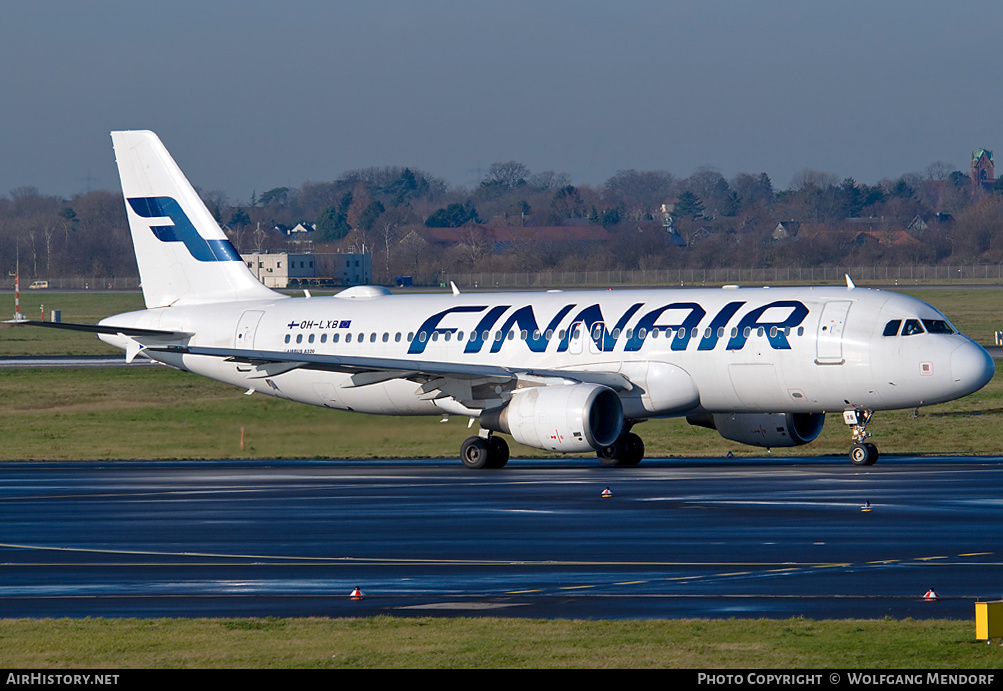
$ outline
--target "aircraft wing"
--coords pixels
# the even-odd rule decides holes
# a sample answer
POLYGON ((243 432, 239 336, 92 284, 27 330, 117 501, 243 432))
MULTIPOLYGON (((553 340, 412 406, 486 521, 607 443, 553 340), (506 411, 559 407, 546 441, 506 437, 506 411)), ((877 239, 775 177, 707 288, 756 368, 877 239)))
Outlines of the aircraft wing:
POLYGON ((551 385, 582 382, 594 383, 620 390, 629 390, 634 387, 626 377, 618 373, 576 370, 547 370, 425 360, 223 348, 186 345, 151 345, 144 350, 216 357, 252 366, 247 375, 248 379, 270 377, 296 369, 319 370, 351 374, 351 381, 343 385, 351 388, 376 384, 396 379, 409 380, 421 384, 420 397, 429 399, 451 396, 472 407, 480 407, 474 402, 486 400, 483 396, 468 392, 481 385, 492 384, 507 392, 521 385, 551 385))

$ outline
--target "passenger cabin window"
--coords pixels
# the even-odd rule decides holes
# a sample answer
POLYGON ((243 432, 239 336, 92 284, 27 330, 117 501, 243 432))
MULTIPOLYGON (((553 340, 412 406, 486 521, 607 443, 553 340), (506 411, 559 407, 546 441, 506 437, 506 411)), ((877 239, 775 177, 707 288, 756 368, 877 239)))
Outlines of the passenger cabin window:
POLYGON ((891 320, 884 326, 883 336, 896 336, 898 332, 899 328, 901 324, 901 320, 891 320))
POLYGON ((902 336, 912 335, 922 333, 924 332, 923 328, 919 320, 915 319, 910 319, 905 321, 902 331, 902 336))

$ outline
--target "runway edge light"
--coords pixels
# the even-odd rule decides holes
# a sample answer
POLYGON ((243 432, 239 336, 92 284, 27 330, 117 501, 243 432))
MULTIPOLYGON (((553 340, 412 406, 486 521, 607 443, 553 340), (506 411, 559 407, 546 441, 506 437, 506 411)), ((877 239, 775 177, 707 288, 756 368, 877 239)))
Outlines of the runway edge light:
POLYGON ((601 493, 601 497, 604 498, 608 498, 612 497, 612 493, 610 489, 607 487, 601 493))
POLYGON ((925 594, 923 599, 926 601, 935 601, 939 599, 939 596, 933 588, 930 588, 925 594))
POLYGON ((364 599, 364 595, 358 586, 352 590, 350 597, 351 600, 360 600, 364 599))

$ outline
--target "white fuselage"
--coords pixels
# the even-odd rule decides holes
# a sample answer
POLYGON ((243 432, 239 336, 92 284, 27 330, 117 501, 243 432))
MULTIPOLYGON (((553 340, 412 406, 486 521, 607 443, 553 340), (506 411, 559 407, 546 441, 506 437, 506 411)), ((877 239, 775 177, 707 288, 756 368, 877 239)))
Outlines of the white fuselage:
MULTIPOLYGON (((620 392, 627 419, 709 412, 821 412, 860 407, 876 410, 916 407, 958 398, 983 386, 993 374, 993 363, 984 349, 956 331, 883 335, 886 325, 893 320, 946 323, 944 316, 926 303, 900 294, 857 288, 762 288, 758 289, 682 289, 443 295, 435 294, 389 295, 377 290, 355 297, 276 298, 272 300, 232 302, 152 309, 109 317, 101 323, 193 333, 189 345, 298 354, 319 354, 465 364, 530 372, 588 372, 620 375, 633 385, 620 392)), ((309 404, 379 414, 478 414, 481 408, 448 395, 430 399, 415 395, 419 385, 402 377, 359 386, 351 374, 301 368, 261 367, 215 357, 157 352, 150 357, 234 385, 309 404)), ((105 341, 126 349, 122 336, 101 336, 105 341)))

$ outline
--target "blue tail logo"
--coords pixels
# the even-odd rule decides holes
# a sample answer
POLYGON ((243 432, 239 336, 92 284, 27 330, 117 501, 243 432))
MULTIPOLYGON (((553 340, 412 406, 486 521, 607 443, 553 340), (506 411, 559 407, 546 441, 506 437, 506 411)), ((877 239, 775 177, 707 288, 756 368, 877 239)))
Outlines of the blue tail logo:
POLYGON ((136 214, 144 218, 169 218, 174 225, 160 226, 150 226, 151 231, 161 242, 182 242, 194 259, 204 262, 233 261, 241 261, 239 254, 228 240, 206 240, 201 236, 176 200, 170 197, 128 198, 129 204, 136 214))

